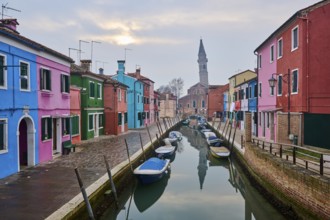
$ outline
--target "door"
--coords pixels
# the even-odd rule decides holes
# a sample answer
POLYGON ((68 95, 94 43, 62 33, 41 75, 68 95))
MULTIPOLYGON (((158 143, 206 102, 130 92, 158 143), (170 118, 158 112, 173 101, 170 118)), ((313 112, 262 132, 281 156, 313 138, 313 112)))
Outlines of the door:
POLYGON ((99 135, 99 115, 98 114, 94 114, 94 137, 98 137, 99 135))
POLYGON ((52 128, 53 126, 52 132, 53 132, 52 136, 53 144, 53 153, 56 153, 57 151, 57 120, 55 117, 53 120, 53 124, 52 128))
POLYGON ((271 112, 270 115, 270 140, 273 140, 274 142, 275 136, 275 132, 274 125, 275 127, 274 123, 275 119, 274 121, 274 112, 271 112))
POLYGON ((125 114, 123 113, 121 113, 121 132, 123 133, 125 130, 125 114))
POLYGON ((23 120, 21 120, 19 127, 19 156, 20 166, 27 166, 28 164, 28 147, 27 130, 27 124, 24 118, 23 120))

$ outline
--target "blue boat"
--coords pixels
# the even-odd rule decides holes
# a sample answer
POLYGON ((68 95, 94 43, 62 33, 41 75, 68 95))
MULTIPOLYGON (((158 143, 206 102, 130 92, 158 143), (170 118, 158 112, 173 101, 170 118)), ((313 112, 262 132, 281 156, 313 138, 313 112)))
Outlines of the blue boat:
POLYGON ((142 164, 134 170, 134 174, 137 176, 141 183, 145 184, 149 184, 157 181, 161 179, 162 179, 163 176, 167 174, 170 167, 170 160, 168 159, 163 160, 156 157, 152 157, 147 160, 142 164))

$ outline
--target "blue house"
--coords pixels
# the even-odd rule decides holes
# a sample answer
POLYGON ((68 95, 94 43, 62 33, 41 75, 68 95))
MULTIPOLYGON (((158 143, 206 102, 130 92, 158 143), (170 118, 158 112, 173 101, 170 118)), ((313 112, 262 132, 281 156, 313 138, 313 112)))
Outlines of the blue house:
POLYGON ((20 171, 21 167, 28 166, 32 166, 38 163, 39 154, 38 141, 38 115, 37 92, 37 74, 36 55, 30 41, 27 41, 24 37, 18 38, 16 28, 17 23, 16 19, 6 19, 1 21, 0 32, 1 39, 0 44, 0 98, 1 96, 0 108, 0 179, 17 172, 20 171))
POLYGON ((118 69, 117 74, 112 77, 114 79, 124 84, 129 87, 127 90, 127 100, 128 122, 128 128, 139 128, 143 126, 145 117, 144 110, 144 105, 143 101, 144 93, 143 95, 144 87, 143 82, 137 79, 126 74, 125 73, 125 61, 123 60, 119 60, 117 61, 118 65, 118 69))
POLYGON ((258 83, 257 78, 252 78, 248 83, 249 94, 248 103, 248 111, 251 112, 252 116, 252 134, 256 136, 258 119, 257 115, 258 97, 258 90, 257 92, 258 83))

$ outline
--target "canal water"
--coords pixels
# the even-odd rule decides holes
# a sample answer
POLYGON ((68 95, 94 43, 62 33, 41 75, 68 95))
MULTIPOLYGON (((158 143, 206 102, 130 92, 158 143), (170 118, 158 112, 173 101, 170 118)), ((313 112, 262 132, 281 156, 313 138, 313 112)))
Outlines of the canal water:
POLYGON ((206 141, 201 135, 199 131, 187 127, 183 127, 179 130, 184 136, 182 141, 178 143, 177 149, 171 165, 171 173, 160 181, 149 185, 143 185, 137 182, 132 181, 132 185, 127 187, 127 189, 120 197, 122 207, 118 210, 111 206, 102 214, 101 219, 116 219, 120 220, 125 219, 145 220, 162 219, 166 220, 177 219, 197 220, 228 219, 244 219, 248 220, 259 219, 286 219, 276 210, 254 189, 240 170, 235 161, 228 159, 216 159, 209 155, 206 141))

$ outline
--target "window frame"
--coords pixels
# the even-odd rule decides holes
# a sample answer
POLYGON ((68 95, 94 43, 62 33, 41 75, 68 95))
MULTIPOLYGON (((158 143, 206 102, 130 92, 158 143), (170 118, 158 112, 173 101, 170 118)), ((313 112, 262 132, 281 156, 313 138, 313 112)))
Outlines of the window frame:
POLYGON ((3 149, 0 149, 0 154, 3 154, 8 152, 8 118, 0 118, 0 123, 2 120, 4 125, 3 132, 3 149))
POLYGON ((71 115, 71 125, 72 129, 74 127, 74 123, 73 118, 77 118, 77 123, 78 121, 77 127, 78 133, 74 133, 74 131, 75 130, 71 129, 71 135, 72 137, 77 136, 81 135, 80 134, 80 115, 71 115))
POLYGON ((44 91, 48 92, 52 91, 51 78, 51 71, 50 69, 45 67, 41 67, 39 71, 40 71, 40 91, 44 91), (49 85, 49 89, 48 87, 49 85))
POLYGON ((4 54, 0 53, 0 57, 4 58, 3 59, 3 64, 2 62, 3 69, 2 67, 3 74, 2 72, 3 76, 3 85, 0 85, 0 89, 7 89, 7 68, 4 67, 7 66, 7 56, 4 54))
POLYGON ((41 119, 41 139, 43 142, 48 141, 52 139, 52 129, 53 131, 52 124, 52 118, 49 114, 48 116, 42 116, 41 119), (47 121, 44 121, 45 120, 47 121), (43 127, 44 126, 46 127, 43 127))
POLYGON ((61 92, 65 94, 69 94, 70 92, 70 79, 69 75, 65 74, 61 74, 61 92))
POLYGON ((274 62, 275 56, 274 57, 275 53, 273 52, 275 52, 274 48, 275 48, 273 43, 270 47, 270 63, 273 63, 274 62))
POLYGON ((117 96, 118 102, 121 102, 122 98, 121 90, 119 87, 117 90, 117 96))
POLYGON ((283 38, 280 38, 277 42, 277 59, 279 59, 283 57, 283 38))
POLYGON ((98 120, 99 125, 99 129, 102 129, 104 126, 104 114, 103 113, 99 113, 98 116, 98 118, 99 122, 98 120))
POLYGON ((101 98, 102 100, 102 84, 101 83, 97 83, 96 86, 96 98, 100 100, 101 98))
POLYGON ((70 117, 65 117, 61 119, 62 123, 62 136, 65 136, 70 135, 70 117))
POLYGON ((283 78, 282 74, 280 75, 278 75, 277 88, 277 96, 282 96, 283 92, 283 78))
POLYGON ((95 82, 91 81, 89 81, 89 97, 90 99, 94 99, 95 97, 95 82), (92 85, 93 88, 91 88, 92 85))
POLYGON ((295 26, 291 31, 291 51, 294 51, 298 49, 299 45, 299 25, 295 26), (295 34, 296 32, 296 36, 295 34))
POLYGON ((258 96, 261 97, 262 97, 262 84, 263 83, 259 82, 258 92, 258 96))
POLYGON ((30 63, 26 62, 27 61, 20 60, 19 63, 19 76, 20 78, 19 83, 20 91, 29 92, 31 91, 31 87, 30 85, 31 81, 30 76, 30 63), (27 83, 27 88, 22 88, 22 80, 24 80, 22 73, 22 64, 26 64, 27 66, 26 76, 27 78, 26 77, 27 83))
POLYGON ((292 69, 291 76, 291 94, 298 94, 299 88, 299 84, 298 86, 299 80, 299 71, 298 69, 294 69, 293 71, 292 69), (296 91, 294 91, 294 82, 296 86, 296 91), (296 72, 296 81, 294 77, 294 76, 296 72))
POLYGON ((262 67, 262 54, 258 54, 258 69, 261 69, 262 67))
POLYGON ((88 131, 94 131, 94 113, 90 113, 89 115, 88 113, 88 131), (92 119, 92 123, 91 123, 90 119, 92 119))

